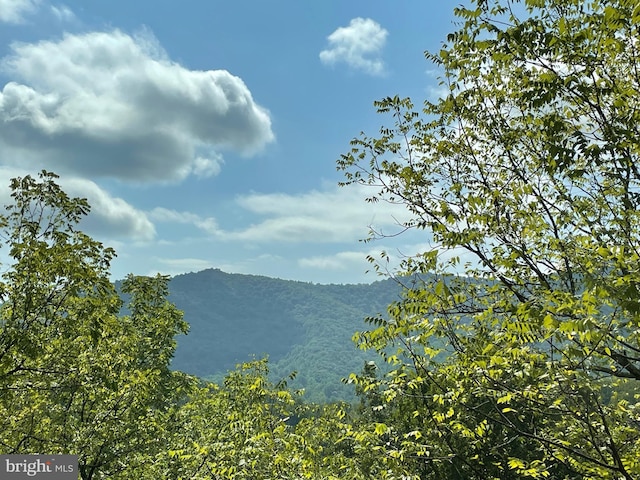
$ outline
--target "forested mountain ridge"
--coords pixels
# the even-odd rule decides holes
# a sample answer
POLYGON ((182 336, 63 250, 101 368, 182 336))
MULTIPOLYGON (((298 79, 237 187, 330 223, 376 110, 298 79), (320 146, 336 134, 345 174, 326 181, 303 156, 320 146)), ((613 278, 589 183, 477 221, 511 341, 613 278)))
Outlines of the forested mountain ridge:
POLYGON ((351 339, 355 332, 366 329, 364 317, 384 312, 391 302, 399 299, 400 287, 394 280, 389 279, 367 284, 323 285, 258 276, 226 273, 216 269, 208 269, 203 271, 175 276, 169 283, 170 299, 184 314, 184 319, 191 325, 189 334, 179 336, 177 349, 172 364, 172 368, 203 377, 218 379, 236 364, 268 355, 272 374, 275 379, 287 377, 293 370, 297 372, 297 378, 290 384, 292 388, 305 388, 305 398, 316 401, 322 401, 348 397, 353 391, 339 382, 350 372, 360 372, 365 360, 374 358, 375 354, 358 350, 351 339))

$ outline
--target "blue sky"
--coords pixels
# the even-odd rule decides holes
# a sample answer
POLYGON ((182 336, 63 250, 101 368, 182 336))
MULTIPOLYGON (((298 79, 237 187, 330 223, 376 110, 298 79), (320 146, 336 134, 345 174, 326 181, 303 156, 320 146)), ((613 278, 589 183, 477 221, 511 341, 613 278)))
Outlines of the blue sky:
POLYGON ((366 189, 337 187, 343 175, 334 168, 337 157, 349 149, 349 141, 362 130, 373 136, 389 120, 375 113, 373 101, 390 95, 411 96, 416 104, 438 93, 437 78, 422 52, 438 50, 447 33, 454 31, 453 2, 366 0, 303 2, 299 0, 261 1, 82 0, 51 4, 41 0, 0 0, 0 200, 8 202, 8 178, 47 169, 59 173, 62 186, 71 194, 88 198, 94 208, 83 229, 119 252, 112 266, 113 275, 162 273, 173 275, 213 267, 227 271, 322 283, 352 283, 376 281, 364 257, 385 250, 395 259, 419 250, 427 239, 417 232, 369 243, 360 242, 372 226, 393 234, 396 220, 406 219, 406 212, 395 206, 365 204, 366 189))

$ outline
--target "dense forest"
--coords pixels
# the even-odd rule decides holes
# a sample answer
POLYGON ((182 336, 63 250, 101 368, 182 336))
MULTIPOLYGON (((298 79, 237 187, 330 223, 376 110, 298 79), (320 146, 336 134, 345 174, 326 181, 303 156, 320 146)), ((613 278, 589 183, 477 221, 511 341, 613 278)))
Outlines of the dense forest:
POLYGON ((276 381, 296 372, 295 379, 288 384, 293 389, 304 389, 304 400, 318 403, 340 400, 353 400, 354 390, 340 381, 351 372, 360 371, 367 361, 377 360, 375 353, 358 350, 352 341, 353 334, 366 328, 365 318, 384 313, 388 304, 400 299, 401 286, 392 279, 362 285, 324 285, 290 281, 250 275, 230 274, 214 269, 176 276, 169 281, 169 298, 184 314, 184 318, 190 326, 188 334, 177 337, 177 347, 171 368, 212 380, 221 380, 225 373, 240 363, 250 361, 253 357, 269 359, 272 380, 276 381))
MULTIPOLYGON (((85 234, 78 227, 91 208, 85 199, 69 197, 58 185, 58 176, 45 171, 11 180, 12 197, 0 219, 5 264, 0 284, 0 453, 68 453, 78 455, 81 479, 640 479, 640 8, 635 0, 474 0, 469 7, 456 7, 457 30, 448 36, 440 51, 425 55, 441 72, 446 95, 417 109, 410 99, 391 96, 374 103, 388 123, 374 136, 361 134, 338 160, 344 189, 355 184, 370 187, 370 200, 404 204, 413 217, 403 227, 425 231, 425 249, 406 259, 393 277, 413 279, 391 299, 384 281, 372 286, 312 286, 232 276, 213 270, 176 278, 129 276, 117 287, 110 281, 110 262, 116 252, 85 234), (354 353, 358 347, 369 360, 356 371, 337 372, 357 395, 353 402, 312 403, 292 389, 284 371, 273 377, 262 353, 270 353, 279 370, 301 365, 301 380, 316 382, 305 361, 333 375, 333 368, 351 368, 339 359, 318 359, 342 327, 361 330, 354 335, 354 353), (246 351, 251 334, 287 339, 272 351, 256 352, 257 359, 240 364, 215 382, 177 369, 180 365, 206 377, 210 372, 199 364, 204 347, 176 353, 176 341, 190 329, 178 305, 188 311, 199 338, 230 330, 235 348, 246 351), (244 311, 219 301, 215 314, 197 294, 245 304, 244 311), (362 326, 355 316, 371 312, 362 326), (346 316, 339 328, 335 314, 346 316)), ((216 359, 225 370, 230 359, 216 359)))

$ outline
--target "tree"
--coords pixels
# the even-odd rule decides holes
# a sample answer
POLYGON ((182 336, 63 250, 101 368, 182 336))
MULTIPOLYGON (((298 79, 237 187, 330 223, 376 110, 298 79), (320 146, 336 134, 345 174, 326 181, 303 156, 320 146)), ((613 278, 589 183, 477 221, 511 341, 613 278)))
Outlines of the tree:
POLYGON ((235 479, 280 478, 313 479, 320 478, 357 480, 362 478, 354 453, 339 442, 344 438, 349 443, 347 432, 350 428, 342 405, 329 405, 322 407, 300 404, 286 388, 286 382, 272 383, 268 380, 268 365, 265 359, 242 364, 227 374, 222 385, 209 383, 201 385, 176 412, 177 435, 173 438, 171 448, 156 459, 153 478, 198 479, 235 479))
POLYGON ((43 171, 37 180, 30 176, 13 179, 11 183, 13 203, 7 206, 7 214, 0 217, 3 239, 9 250, 10 261, 0 283, 0 447, 4 453, 69 453, 79 455, 80 478, 133 478, 130 473, 156 455, 166 442, 166 433, 172 407, 193 382, 168 368, 175 346, 174 336, 187 330, 182 314, 167 301, 167 278, 160 276, 153 278, 129 276, 123 284, 123 291, 130 296, 129 315, 119 316, 122 302, 109 278, 109 264, 115 253, 78 230, 77 223, 90 210, 86 200, 68 197, 56 183, 56 175, 43 171))
POLYGON ((530 477, 616 479, 640 478, 640 222, 640 77, 639 70, 640 6, 631 0, 476 0, 455 10, 461 24, 437 53, 426 56, 440 68, 445 95, 437 101, 426 101, 421 115, 408 98, 390 97, 376 103, 379 112, 393 116, 393 127, 382 128, 378 137, 359 136, 337 164, 346 174, 345 184, 366 184, 376 189, 369 200, 404 203, 414 217, 401 228, 421 229, 434 247, 406 259, 398 273, 399 282, 410 277, 404 299, 390 307, 387 318, 376 318, 374 328, 358 337, 362 348, 377 348, 395 368, 380 382, 385 394, 380 409, 403 408, 415 421, 402 424, 391 418, 385 428, 378 428, 390 454, 414 462, 407 467, 397 466, 398 472, 429 478, 526 478, 530 477))

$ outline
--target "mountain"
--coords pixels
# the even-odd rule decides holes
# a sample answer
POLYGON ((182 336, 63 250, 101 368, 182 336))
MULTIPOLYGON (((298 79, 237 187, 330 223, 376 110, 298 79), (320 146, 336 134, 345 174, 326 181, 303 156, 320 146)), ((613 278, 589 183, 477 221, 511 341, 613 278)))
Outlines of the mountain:
POLYGON ((360 372, 366 360, 378 359, 375 353, 359 351, 352 341, 353 333, 369 328, 364 321, 364 317, 386 311, 388 304, 399 298, 400 287, 390 279, 367 284, 349 285, 326 285, 284 280, 260 276, 224 273, 216 268, 199 272, 179 275, 171 279, 169 299, 184 311, 185 319, 190 325, 189 335, 177 337, 178 344, 172 367, 204 378, 219 379, 238 363, 268 355, 274 380, 284 378, 294 371, 298 371, 295 380, 289 383, 292 389, 304 388, 306 400, 319 402, 350 398, 353 389, 340 383, 350 372, 360 372))

